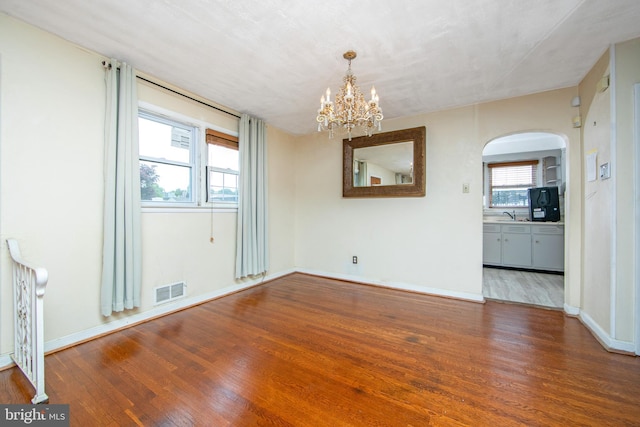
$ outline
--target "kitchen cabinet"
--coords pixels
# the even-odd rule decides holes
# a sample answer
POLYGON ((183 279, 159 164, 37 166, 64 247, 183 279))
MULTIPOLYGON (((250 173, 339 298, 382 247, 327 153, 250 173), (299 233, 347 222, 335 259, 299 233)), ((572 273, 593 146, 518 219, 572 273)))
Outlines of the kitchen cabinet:
POLYGON ((533 227, 532 238, 532 261, 535 268, 546 270, 563 271, 564 267, 564 233, 563 226, 547 226, 533 227))
POLYGON ((502 249, 501 226, 497 224, 483 224, 483 264, 501 265, 502 261, 502 249))
POLYGON ((549 271, 564 271, 564 225, 555 223, 501 223, 483 223, 483 265, 500 266, 549 271))
POLYGON ((502 264, 506 266, 515 267, 523 267, 527 268, 531 267, 532 263, 531 226, 527 225, 502 225, 502 264))

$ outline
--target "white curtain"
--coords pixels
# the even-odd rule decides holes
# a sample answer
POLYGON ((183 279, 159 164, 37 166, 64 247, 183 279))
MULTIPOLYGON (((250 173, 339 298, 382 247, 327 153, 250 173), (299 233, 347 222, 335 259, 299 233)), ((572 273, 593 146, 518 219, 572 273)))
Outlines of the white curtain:
POLYGON ((237 229, 236 277, 240 278, 265 273, 268 268, 268 241, 267 230, 268 224, 267 205, 266 140, 266 127, 263 121, 244 114, 240 118, 239 131, 239 145, 240 167, 239 198, 237 229))
POLYGON ((112 59, 111 65, 106 71, 106 96, 107 100, 105 120, 105 171, 103 266, 102 272, 101 309, 103 316, 109 316, 114 311, 120 311, 140 306, 141 284, 140 193, 138 135, 138 112, 135 69, 125 63, 119 63, 112 59))

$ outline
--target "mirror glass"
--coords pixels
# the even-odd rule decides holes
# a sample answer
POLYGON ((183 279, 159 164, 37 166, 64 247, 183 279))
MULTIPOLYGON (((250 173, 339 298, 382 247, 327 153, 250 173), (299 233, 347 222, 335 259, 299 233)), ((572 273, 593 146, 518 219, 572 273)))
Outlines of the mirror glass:
POLYGON ((426 127, 420 127, 389 132, 343 140, 343 197, 419 197, 425 195, 425 171, 426 127))
POLYGON ((358 148, 354 150, 353 182, 355 187, 382 185, 392 185, 413 184, 413 141, 408 141, 379 146, 358 148))

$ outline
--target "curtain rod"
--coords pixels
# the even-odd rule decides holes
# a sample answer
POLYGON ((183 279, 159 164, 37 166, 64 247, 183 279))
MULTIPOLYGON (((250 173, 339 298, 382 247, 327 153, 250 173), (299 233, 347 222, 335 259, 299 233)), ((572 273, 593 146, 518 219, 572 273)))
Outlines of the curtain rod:
MULTIPOLYGON (((162 85, 156 82, 152 81, 140 76, 136 75, 137 78, 144 81, 152 84, 168 91, 204 105, 237 118, 240 119, 241 117, 235 114, 205 102, 197 99, 175 90, 162 85)), ((111 64, 106 62, 107 61, 102 61, 102 65, 106 68, 111 69, 111 64)))
POLYGON ((157 86, 164 89, 181 96, 209 107, 237 118, 241 118, 240 116, 205 102, 192 97, 180 92, 167 87, 160 84, 152 81, 140 76, 135 76, 139 79, 157 86))

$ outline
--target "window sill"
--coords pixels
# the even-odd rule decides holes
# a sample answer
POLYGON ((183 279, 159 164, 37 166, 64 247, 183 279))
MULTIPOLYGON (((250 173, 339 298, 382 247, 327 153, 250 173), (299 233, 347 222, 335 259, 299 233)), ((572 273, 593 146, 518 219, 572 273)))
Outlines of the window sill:
POLYGON ((142 213, 212 213, 210 212, 219 213, 237 213, 237 206, 230 207, 210 206, 190 206, 186 207, 170 206, 144 206, 140 209, 142 213))

